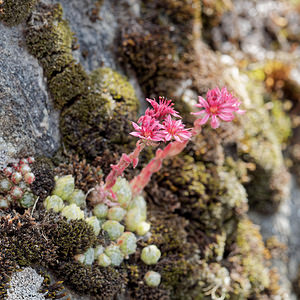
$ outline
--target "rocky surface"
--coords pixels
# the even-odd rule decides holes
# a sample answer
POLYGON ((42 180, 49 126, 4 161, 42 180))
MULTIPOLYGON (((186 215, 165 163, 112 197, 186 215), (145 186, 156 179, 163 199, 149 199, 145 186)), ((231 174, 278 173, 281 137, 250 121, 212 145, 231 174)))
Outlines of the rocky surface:
POLYGON ((21 27, 16 27, 10 28, 0 23, 0 29, 1 33, 0 40, 0 126, 1 130, 0 139, 0 167, 4 167, 7 162, 11 162, 13 159, 27 155, 45 155, 49 156, 53 155, 60 145, 60 137, 58 125, 58 121, 59 113, 54 108, 51 100, 47 92, 47 88, 43 76, 43 71, 36 59, 29 54, 24 45, 24 40, 21 27))
MULTIPOLYGON (((170 161, 165 161, 163 167, 153 178, 145 193, 151 232, 138 242, 137 252, 119 267, 104 268, 97 265, 87 266, 76 261, 73 256, 82 253, 97 243, 106 244, 107 238, 102 231, 97 237, 84 221, 68 222, 59 214, 47 213, 39 200, 30 213, 13 200, 7 210, 0 210, 0 258, 0 299, 8 281, 23 281, 19 268, 32 267, 37 269, 30 274, 44 279, 41 295, 79 299, 197 299, 295 299, 293 285, 298 276, 299 254, 299 188, 293 179, 290 185, 290 166, 294 163, 293 171, 300 172, 299 139, 299 86, 297 66, 300 36, 298 30, 299 12, 292 2, 263 1, 133 0, 85 0, 81 1, 41 0, 35 7, 36 1, 31 1, 22 14, 13 19, 13 5, 0 6, 0 18, 6 25, 0 24, 0 168, 15 159, 30 155, 51 157, 52 161, 38 161, 33 167, 37 180, 35 194, 44 198, 51 193, 54 172, 58 175, 73 174, 76 187, 86 192, 107 174, 111 164, 116 162, 121 152, 129 152, 132 144, 128 137, 131 121, 137 118, 139 101, 145 109, 144 95, 173 97, 180 112, 190 125, 194 121, 189 115, 198 95, 204 96, 207 89, 225 85, 240 99, 248 113, 232 123, 223 124, 216 132, 207 126, 182 154, 170 161), (146 287, 142 278, 149 268, 139 260, 141 249, 152 243, 158 245, 163 257, 153 268, 162 274, 162 284, 157 288, 146 287), (260 225, 264 243, 259 230, 248 218, 248 204, 251 208, 250 216, 253 222, 260 225), (66 282, 65 294, 61 294, 60 279, 66 282), (59 130, 62 135, 63 151, 56 152, 61 145, 59 130), (288 247, 286 254, 279 250, 280 245, 288 247), (268 240, 275 235, 279 242, 268 240), (51 274, 52 280, 46 280, 47 273, 51 274), (270 261, 277 271, 270 269, 270 261)), ((141 159, 141 166, 152 156, 150 149, 141 159)), ((6 190, 0 190, 0 200, 9 196, 6 190)), ((84 213, 91 215, 91 207, 87 206, 84 213)), ((29 287, 37 293, 35 283, 29 287)), ((0 179, 5 176, 0 170, 0 179)))

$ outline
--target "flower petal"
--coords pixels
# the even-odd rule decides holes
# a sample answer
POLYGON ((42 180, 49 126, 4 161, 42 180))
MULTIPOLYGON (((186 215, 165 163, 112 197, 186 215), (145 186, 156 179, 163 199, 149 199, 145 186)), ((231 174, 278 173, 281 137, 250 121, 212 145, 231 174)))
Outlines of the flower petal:
POLYGON ((213 115, 211 119, 211 127, 214 129, 218 128, 220 125, 219 121, 216 115, 213 115))
POLYGON ((208 120, 210 116, 209 114, 205 114, 205 115, 199 122, 200 125, 204 125, 208 120))

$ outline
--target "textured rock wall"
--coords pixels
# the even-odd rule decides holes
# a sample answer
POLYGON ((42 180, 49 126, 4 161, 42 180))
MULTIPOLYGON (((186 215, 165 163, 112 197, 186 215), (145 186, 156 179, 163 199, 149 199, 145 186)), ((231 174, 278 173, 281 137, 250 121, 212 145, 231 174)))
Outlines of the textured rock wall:
MULTIPOLYGON (((14 283, 19 277, 15 271, 32 266, 44 279, 39 292, 51 298, 69 296, 73 298, 124 299, 292 299, 292 282, 297 277, 295 267, 292 278, 288 276, 287 263, 279 254, 285 246, 273 239, 264 243, 258 227, 248 219, 248 206, 262 214, 252 213, 253 221, 262 224, 266 240, 272 234, 278 235, 280 241, 291 246, 287 256, 295 266, 299 261, 294 249, 298 243, 290 238, 291 232, 297 236, 296 225, 290 232, 287 228, 288 209, 298 208, 296 195, 289 202, 290 183, 289 166, 298 173, 300 160, 297 155, 299 121, 297 117, 299 105, 299 83, 295 79, 296 68, 288 66, 298 59, 299 37, 295 7, 288 3, 276 5, 274 1, 248 1, 148 0, 18 1, 18 6, 8 0, 0 2, 0 138, 0 167, 28 155, 41 156, 33 166, 36 181, 31 189, 39 200, 28 212, 14 200, 8 209, 0 209, 0 257, 0 297, 4 297, 11 277, 14 283), (111 163, 115 163, 122 152, 130 152, 134 142, 129 136, 130 125, 145 108, 144 97, 170 96, 188 124, 192 124, 191 112, 199 94, 204 96, 208 88, 227 85, 242 102, 247 114, 232 123, 224 123, 216 132, 206 126, 178 157, 164 163, 163 167, 152 179, 144 194, 148 204, 148 217, 152 227, 148 238, 138 240, 138 251, 119 267, 86 266, 73 258, 99 243, 105 245, 108 241, 103 229, 97 237, 83 220, 68 222, 59 214, 45 212, 42 202, 53 188, 53 175, 74 175, 76 187, 86 192, 107 174, 111 163), (143 276, 150 268, 139 261, 141 249, 150 244, 156 244, 162 252, 162 258, 153 268, 163 276, 160 287, 150 288, 143 283, 143 276), (60 281, 64 281, 65 289, 63 294, 60 281), (270 260, 281 272, 272 268, 270 260), (274 225, 275 231, 267 231, 274 225)), ((154 154, 149 149, 141 157, 141 166, 154 154)), ((0 189, 0 201, 7 196, 7 191, 0 189)), ((91 207, 87 206, 85 213, 91 215, 91 207)), ((134 171, 125 174, 131 179, 134 171)))

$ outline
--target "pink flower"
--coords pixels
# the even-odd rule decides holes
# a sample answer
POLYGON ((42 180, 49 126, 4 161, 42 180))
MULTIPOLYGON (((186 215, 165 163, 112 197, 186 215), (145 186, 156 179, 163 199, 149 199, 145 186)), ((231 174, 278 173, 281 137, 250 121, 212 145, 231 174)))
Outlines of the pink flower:
POLYGON ((218 128, 220 124, 218 118, 226 122, 231 122, 234 118, 234 112, 241 114, 245 112, 245 111, 239 109, 240 103, 237 98, 235 98, 232 94, 227 91, 226 87, 223 87, 221 91, 217 86, 215 89, 208 91, 206 96, 207 100, 199 96, 199 104, 194 105, 203 109, 198 112, 191 114, 198 115, 203 115, 203 118, 197 120, 197 125, 202 125, 206 123, 211 116, 211 125, 214 129, 218 128))
POLYGON ((132 123, 133 126, 136 131, 129 133, 132 135, 141 139, 145 140, 149 142, 158 142, 163 140, 163 136, 161 133, 161 128, 163 127, 159 122, 159 121, 152 117, 148 115, 145 115, 142 120, 142 122, 141 126, 133 122, 132 123))
POLYGON ((167 115, 171 115, 175 117, 181 118, 177 111, 176 111, 172 108, 174 105, 174 103, 172 103, 172 100, 168 100, 163 97, 159 97, 159 102, 158 104, 154 98, 154 100, 150 99, 147 98, 146 100, 150 103, 153 108, 153 110, 147 109, 146 114, 147 116, 147 114, 152 116, 159 120, 164 120, 167 115))
POLYGON ((165 135, 164 136, 165 141, 170 141, 173 137, 176 141, 181 142, 190 139, 190 138, 192 134, 188 131, 191 129, 185 129, 185 125, 183 124, 181 120, 176 120, 172 119, 170 115, 168 115, 163 123, 163 130, 160 132, 165 135))
POLYGON ((138 119, 138 123, 143 123, 144 118, 147 116, 149 116, 155 119, 156 119, 155 115, 155 111, 153 109, 147 108, 145 112, 145 115, 142 116, 138 119))

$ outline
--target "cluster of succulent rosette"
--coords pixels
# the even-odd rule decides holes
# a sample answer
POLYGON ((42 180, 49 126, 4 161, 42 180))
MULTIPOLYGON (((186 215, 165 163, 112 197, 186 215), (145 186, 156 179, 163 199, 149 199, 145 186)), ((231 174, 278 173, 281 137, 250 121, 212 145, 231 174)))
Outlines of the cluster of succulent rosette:
MULTIPOLYGON (((186 146, 190 139, 201 131, 201 127, 211 118, 212 129, 220 126, 219 118, 227 123, 234 119, 234 113, 244 113, 239 108, 240 102, 224 88, 216 88, 207 92, 207 100, 199 96, 199 103, 195 105, 202 110, 192 114, 202 116, 194 121, 194 128, 186 128, 178 112, 174 110, 172 101, 160 97, 158 101, 150 99, 146 99, 151 105, 139 119, 137 123, 132 122, 135 131, 129 133, 139 139, 133 152, 129 154, 123 154, 117 164, 111 166, 111 170, 104 182, 100 183, 86 194, 81 190, 75 188, 74 178, 70 175, 55 178, 55 187, 51 195, 44 200, 44 208, 59 213, 69 220, 85 220, 92 228, 96 236, 100 235, 101 229, 106 233, 111 242, 108 246, 98 245, 94 248, 90 248, 84 253, 77 255, 73 258, 84 264, 91 265, 95 263, 103 267, 114 266, 119 266, 123 261, 136 252, 138 238, 148 238, 151 225, 147 220, 147 204, 143 196, 142 192, 154 173, 160 170, 163 160, 178 155, 186 146), (130 183, 123 177, 124 170, 131 165, 135 168, 138 164, 140 152, 146 147, 156 147, 161 143, 166 143, 165 148, 158 148, 154 157, 130 183), (88 200, 93 210, 86 209, 88 200)), ((33 162, 33 158, 21 159, 17 164, 7 168, 3 171, 5 178, 0 179, 0 204, 0 208, 7 208, 11 199, 20 201, 24 207, 31 207, 33 202, 23 199, 26 194, 26 185, 30 185, 35 179, 28 165, 33 162), (4 198, 1 193, 6 193, 4 198)), ((162 255, 156 245, 150 245, 142 249, 141 260, 148 265, 156 264, 162 255)), ((149 270, 144 277, 146 284, 153 287, 158 286, 161 280, 160 274, 149 270)))
POLYGON ((22 158, 17 162, 11 165, 7 166, 4 170, 0 172, 0 208, 4 209, 9 207, 13 203, 17 204, 22 207, 27 208, 33 206, 35 201, 35 196, 31 193, 30 189, 30 185, 34 182, 35 178, 34 174, 31 171, 30 165, 34 162, 34 157, 29 157, 27 158, 22 158))
MULTIPOLYGON (((150 225, 147 221, 147 205, 145 200, 142 196, 132 197, 131 187, 128 181, 124 178, 118 177, 112 189, 115 197, 114 205, 108 205, 108 203, 94 203, 92 211, 84 210, 87 206, 86 199, 86 194, 81 190, 75 188, 74 178, 70 175, 55 178, 55 187, 51 195, 44 200, 44 207, 49 210, 59 213, 69 220, 83 220, 91 226, 96 236, 100 234, 101 229, 106 233, 111 242, 107 247, 100 244, 93 248, 89 248, 86 252, 75 256, 74 259, 84 264, 89 265, 96 263, 102 267, 115 266, 119 266, 123 261, 136 252, 138 238, 147 234, 150 229, 150 225)), ((156 264, 161 256, 160 250, 154 245, 150 245, 142 249, 141 258, 144 263, 148 265, 156 264)), ((150 286, 157 286, 160 282, 160 275, 154 271, 146 273, 145 282, 150 286)))

